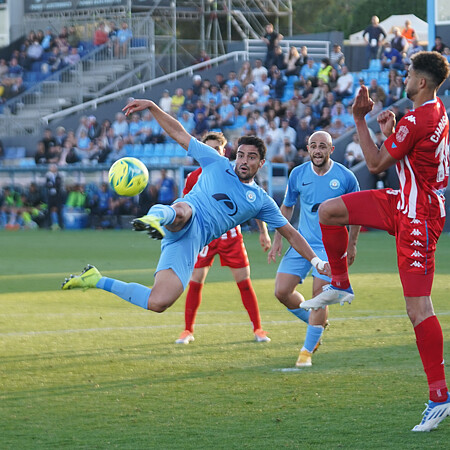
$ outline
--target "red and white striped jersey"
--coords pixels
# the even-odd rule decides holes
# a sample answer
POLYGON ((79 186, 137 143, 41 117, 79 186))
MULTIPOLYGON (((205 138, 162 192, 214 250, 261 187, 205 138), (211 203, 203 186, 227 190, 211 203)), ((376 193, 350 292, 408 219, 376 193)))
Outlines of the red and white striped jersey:
POLYGON ((445 216, 444 193, 448 183, 449 171, 449 123, 445 108, 442 101, 438 98, 427 102, 418 108, 407 113, 399 122, 394 133, 383 143, 391 156, 398 160, 396 167, 400 183, 400 194, 397 209, 410 218, 436 218, 445 216))

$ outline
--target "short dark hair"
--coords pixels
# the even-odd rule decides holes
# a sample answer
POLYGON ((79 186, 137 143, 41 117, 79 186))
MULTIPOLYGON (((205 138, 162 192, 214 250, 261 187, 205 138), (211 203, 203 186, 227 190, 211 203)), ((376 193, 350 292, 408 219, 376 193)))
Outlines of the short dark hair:
POLYGON ((413 70, 427 75, 435 85, 436 89, 446 80, 449 75, 449 64, 446 58, 438 52, 434 51, 421 51, 411 57, 412 65, 413 70))
POLYGON ((217 140, 220 144, 220 146, 225 146, 227 142, 227 140, 222 132, 207 131, 202 137, 200 141, 204 143, 209 140, 217 140))
POLYGON ((256 147, 258 151, 261 160, 265 159, 266 151, 266 147, 264 142, 261 138, 254 136, 249 136, 245 135, 247 136, 243 136, 238 139, 238 147, 242 145, 252 145, 256 147))

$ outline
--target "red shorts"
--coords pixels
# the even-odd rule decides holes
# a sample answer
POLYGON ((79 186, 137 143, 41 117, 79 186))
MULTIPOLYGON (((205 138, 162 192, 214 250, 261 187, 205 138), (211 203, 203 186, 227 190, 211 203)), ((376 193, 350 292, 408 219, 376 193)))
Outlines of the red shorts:
POLYGON ((237 227, 230 230, 204 247, 200 253, 199 253, 195 268, 199 268, 210 267, 213 263, 215 255, 219 254, 221 263, 221 266, 227 266, 231 268, 241 268, 249 266, 249 262, 246 249, 243 241, 243 237, 239 229, 237 227))
POLYGON ((396 241, 398 267, 405 297, 429 296, 431 292, 435 266, 435 255, 436 244, 443 229, 445 218, 429 219, 411 219, 397 209, 397 204, 399 200, 399 191, 387 189, 362 191, 341 196, 349 213, 349 225, 359 225, 384 230, 395 237, 396 241))

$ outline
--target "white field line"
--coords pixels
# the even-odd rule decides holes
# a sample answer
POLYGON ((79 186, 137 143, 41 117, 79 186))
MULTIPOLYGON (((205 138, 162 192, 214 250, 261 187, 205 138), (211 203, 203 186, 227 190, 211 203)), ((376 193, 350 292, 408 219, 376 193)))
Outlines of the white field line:
MULTIPOLYGON (((95 328, 69 329, 38 331, 12 332, 0 333, 0 338, 13 337, 29 337, 49 335, 59 335, 81 333, 95 333, 100 332, 123 331, 155 330, 162 329, 179 329, 181 324, 166 324, 162 325, 137 326, 127 327, 113 327, 95 328)), ((406 314, 394 314, 392 315, 378 315, 354 317, 333 317, 329 322, 339 322, 351 320, 363 321, 364 320, 397 319, 402 318, 407 319, 406 314)), ((196 327, 209 327, 232 326, 248 326, 249 322, 220 323, 196 324, 196 327)), ((283 325, 297 323, 297 320, 283 321, 264 321, 264 325, 283 325)), ((450 311, 440 312, 437 317, 450 315, 450 311)))

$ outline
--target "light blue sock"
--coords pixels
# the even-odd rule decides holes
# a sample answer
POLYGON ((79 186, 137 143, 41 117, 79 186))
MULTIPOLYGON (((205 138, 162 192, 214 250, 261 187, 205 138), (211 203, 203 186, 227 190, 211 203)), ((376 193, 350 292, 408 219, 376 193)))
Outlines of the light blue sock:
POLYGON ((310 310, 306 310, 301 308, 293 309, 289 309, 288 307, 288 311, 295 315, 297 317, 301 320, 308 324, 309 320, 310 312, 310 310))
POLYGON ((131 303, 144 309, 148 310, 148 301, 151 289, 140 284, 134 283, 128 283, 106 277, 102 277, 95 286, 98 288, 110 292, 131 303))
POLYGON ((304 344, 302 350, 306 349, 308 352, 312 353, 314 349, 319 341, 323 333, 324 327, 320 325, 308 325, 304 344))
POLYGON ((170 206, 166 205, 157 204, 157 205, 152 206, 148 212, 148 215, 151 214, 155 216, 159 217, 162 219, 161 224, 163 225, 167 225, 173 223, 176 217, 176 213, 175 209, 170 206))
POLYGON ((52 224, 58 224, 58 215, 56 211, 52 211, 51 214, 51 220, 52 224))

